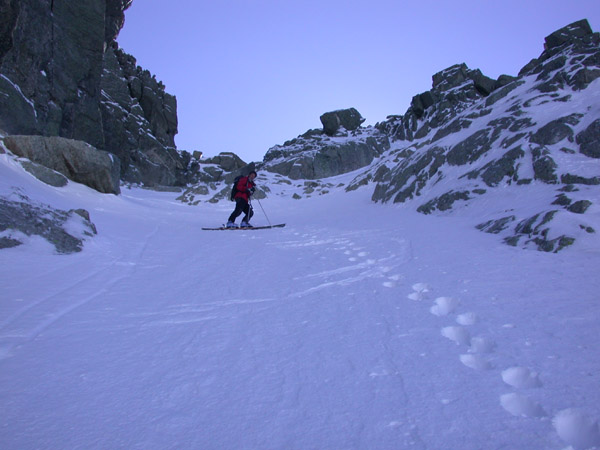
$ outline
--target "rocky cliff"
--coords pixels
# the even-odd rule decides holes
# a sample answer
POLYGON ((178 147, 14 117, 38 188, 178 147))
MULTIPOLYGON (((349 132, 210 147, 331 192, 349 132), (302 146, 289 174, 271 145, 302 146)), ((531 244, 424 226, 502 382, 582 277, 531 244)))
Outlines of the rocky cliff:
POLYGON ((136 65, 136 60, 119 49, 115 40, 124 23, 124 12, 133 0, 0 0, 0 130, 9 135, 28 135, 57 136, 88 143, 97 149, 107 151, 119 157, 122 180, 147 184, 184 184, 189 173, 190 155, 175 150, 174 137, 177 132, 176 100, 154 76, 136 65))
POLYGON ((482 196, 489 200, 508 186, 517 186, 516 195, 532 196, 531 210, 515 211, 508 202, 497 209, 483 211, 487 219, 478 225, 481 230, 502 235, 508 244, 529 246, 548 251, 555 251, 571 243, 577 235, 596 231, 586 223, 585 213, 595 203, 600 182, 600 79, 600 34, 592 32, 587 21, 580 21, 559 30, 547 37, 543 53, 525 66, 516 77, 502 76, 498 81, 483 77, 479 71, 471 71, 463 64, 452 67, 433 76, 433 89, 414 98, 405 116, 391 117, 375 127, 390 137, 392 150, 355 181, 362 182, 367 179, 376 183, 372 199, 377 202, 413 203, 424 214, 464 209, 482 196))

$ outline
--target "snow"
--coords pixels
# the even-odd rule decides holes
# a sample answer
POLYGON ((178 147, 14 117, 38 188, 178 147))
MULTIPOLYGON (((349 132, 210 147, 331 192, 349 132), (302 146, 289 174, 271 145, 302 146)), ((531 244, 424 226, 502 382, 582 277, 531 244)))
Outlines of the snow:
MULTIPOLYGON (((257 449, 479 449, 483 448, 574 449, 600 447, 599 277, 600 247, 584 240, 554 255, 502 245, 497 236, 476 231, 470 212, 441 217, 419 215, 405 205, 373 204, 368 187, 349 193, 333 189, 330 194, 295 200, 271 186, 272 195, 260 202, 272 223, 287 222, 285 229, 205 233, 199 228, 223 223, 233 206, 230 202, 184 205, 174 200, 179 194, 123 188, 121 196, 100 194, 74 182, 60 189, 44 185, 23 171, 15 159, 7 154, 0 155, 0 194, 7 196, 16 190, 34 200, 65 210, 85 208, 99 231, 78 254, 58 255, 45 240, 32 236, 25 245, 0 251, 0 448, 257 449)), ((515 209, 524 208, 531 196, 515 196, 515 209)), ((255 224, 267 224, 262 210, 256 207, 255 224)), ((355 174, 327 180, 334 184, 354 178, 355 174)), ((494 208, 493 196, 481 207, 494 208)))

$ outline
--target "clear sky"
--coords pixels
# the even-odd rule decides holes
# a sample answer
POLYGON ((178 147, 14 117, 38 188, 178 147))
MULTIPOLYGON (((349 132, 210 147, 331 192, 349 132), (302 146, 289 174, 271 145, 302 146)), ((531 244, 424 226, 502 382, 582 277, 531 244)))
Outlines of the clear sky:
POLYGON ((247 162, 260 161, 270 147, 296 137, 309 129, 321 127, 319 116, 326 111, 356 107, 370 126, 384 120, 388 115, 405 113, 413 95, 431 89, 431 75, 454 64, 463 63, 493 78, 503 74, 516 75, 524 65, 543 51, 544 36, 576 20, 587 18, 594 31, 600 31, 600 4, 598 0, 455 0, 415 0, 209 0, 134 0, 126 15, 125 25, 117 40, 122 48, 165 84, 167 92, 177 97, 179 128, 175 143, 180 150, 199 150, 209 157, 224 151, 233 151, 247 162))

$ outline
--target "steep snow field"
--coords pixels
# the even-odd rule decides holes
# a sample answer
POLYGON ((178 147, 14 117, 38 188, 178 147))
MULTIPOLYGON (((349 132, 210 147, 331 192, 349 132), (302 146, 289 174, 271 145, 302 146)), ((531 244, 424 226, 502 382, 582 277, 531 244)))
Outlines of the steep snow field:
MULTIPOLYGON (((7 196, 17 185, 29 198, 63 209, 86 208, 99 232, 78 255, 57 255, 51 245, 33 236, 26 245, 0 251, 0 449, 559 449, 600 447, 600 276, 600 246, 585 241, 555 255, 518 249, 500 243, 497 236, 476 231, 467 213, 446 217, 423 216, 401 206, 372 204, 369 188, 350 193, 338 192, 301 200, 274 194, 261 202, 272 223, 287 222, 284 229, 245 231, 200 231, 201 227, 222 224, 232 209, 230 201, 193 207, 175 201, 176 194, 125 188, 121 196, 103 195, 74 183, 60 189, 43 185, 21 169, 8 155, 0 155, 0 193, 7 196)), ((254 224, 268 222, 258 204, 254 224)), ((331 180, 335 184, 353 179, 353 174, 331 180)))

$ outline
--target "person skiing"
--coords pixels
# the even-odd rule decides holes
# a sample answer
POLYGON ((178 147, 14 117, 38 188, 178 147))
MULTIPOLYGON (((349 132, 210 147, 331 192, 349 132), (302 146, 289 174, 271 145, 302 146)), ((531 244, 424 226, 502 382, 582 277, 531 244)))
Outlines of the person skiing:
POLYGON ((238 226, 235 223, 236 218, 243 212, 245 214, 242 220, 241 225, 242 228, 248 228, 253 226, 248 222, 254 214, 250 204, 250 198, 255 190, 255 185, 254 180, 258 174, 254 171, 251 171, 248 176, 240 178, 235 187, 236 191, 233 199, 236 203, 235 208, 228 220, 226 226, 228 228, 234 228, 238 226))

